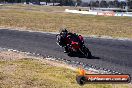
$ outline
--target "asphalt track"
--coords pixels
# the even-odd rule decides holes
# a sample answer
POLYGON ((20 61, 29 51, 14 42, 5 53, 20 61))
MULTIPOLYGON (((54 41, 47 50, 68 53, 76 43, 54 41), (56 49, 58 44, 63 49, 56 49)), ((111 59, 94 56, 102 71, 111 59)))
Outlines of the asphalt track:
POLYGON ((21 31, 13 30, 1 29, 0 32, 0 47, 14 49, 28 52, 37 53, 38 53, 44 56, 48 55, 60 58, 68 59, 69 60, 80 61, 87 64, 95 66, 112 70, 127 74, 131 74, 132 76, 132 41, 124 40, 102 39, 100 38, 85 38, 85 43, 92 53, 94 57, 92 59, 80 58, 78 56, 70 57, 67 54, 63 53, 63 49, 59 47, 56 43, 56 39, 55 34, 46 33, 32 32, 21 31))

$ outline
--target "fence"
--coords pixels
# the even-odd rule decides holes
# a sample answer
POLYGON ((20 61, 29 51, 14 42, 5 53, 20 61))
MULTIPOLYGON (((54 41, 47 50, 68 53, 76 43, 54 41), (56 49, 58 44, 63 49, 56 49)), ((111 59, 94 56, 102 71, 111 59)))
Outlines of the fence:
POLYGON ((96 15, 107 16, 125 16, 132 17, 132 13, 130 12, 131 13, 127 12, 126 13, 124 12, 120 12, 106 11, 83 11, 73 10, 65 9, 65 12, 71 13, 84 14, 96 15))

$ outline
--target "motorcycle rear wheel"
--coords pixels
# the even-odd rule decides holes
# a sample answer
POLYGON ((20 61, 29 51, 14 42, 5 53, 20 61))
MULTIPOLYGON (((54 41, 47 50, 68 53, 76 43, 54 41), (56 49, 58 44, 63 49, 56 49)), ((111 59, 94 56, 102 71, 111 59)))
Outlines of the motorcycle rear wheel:
POLYGON ((92 54, 91 53, 87 47, 83 46, 82 51, 82 52, 86 58, 92 58, 92 54))

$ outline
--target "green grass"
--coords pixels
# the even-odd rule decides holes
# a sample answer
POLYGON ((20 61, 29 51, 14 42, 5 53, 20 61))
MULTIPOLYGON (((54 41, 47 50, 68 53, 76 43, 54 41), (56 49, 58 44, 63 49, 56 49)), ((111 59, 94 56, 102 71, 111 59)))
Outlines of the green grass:
POLYGON ((0 12, 0 26, 16 28, 23 28, 29 30, 38 31, 55 32, 59 32, 59 29, 63 27, 69 28, 70 31, 79 33, 80 34, 89 35, 106 36, 119 37, 132 38, 132 18, 128 17, 109 17, 99 16, 85 15, 73 14, 63 13, 63 12, 65 8, 69 8, 73 9, 75 7, 57 7, 39 6, 21 5, 4 5, 6 6, 2 6, 0 12))
POLYGON ((40 61, 27 58, 23 59, 21 59, 14 61, 0 61, 0 88, 34 88, 129 88, 129 85, 125 84, 91 84, 87 84, 83 86, 79 86, 76 82, 76 80, 75 80, 77 72, 71 70, 66 68, 52 66, 45 63, 40 62, 40 61))

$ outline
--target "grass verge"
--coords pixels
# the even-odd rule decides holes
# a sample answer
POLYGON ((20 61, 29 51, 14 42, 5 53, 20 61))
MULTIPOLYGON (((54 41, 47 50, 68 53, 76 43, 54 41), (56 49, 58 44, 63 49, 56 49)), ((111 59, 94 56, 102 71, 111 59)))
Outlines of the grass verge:
MULTIPOLYGON (((79 33, 80 34, 89 35, 106 36, 110 36, 118 38, 118 37, 131 38, 132 38, 132 18, 128 17, 115 17, 101 16, 83 15, 75 14, 71 14, 65 13, 63 12, 65 8, 69 8, 74 9, 74 7, 55 7, 41 6, 23 5, 5 5, 0 7, 1 8, 0 13, 0 26, 3 27, 21 28, 29 30, 38 31, 54 32, 58 32, 61 27, 65 27, 69 28, 70 31, 79 33)), ((76 7, 75 9, 77 9, 76 7)))
POLYGON ((0 61, 0 88, 129 88, 131 87, 127 84, 89 84, 82 86, 80 86, 76 83, 75 78, 77 73, 75 71, 62 67, 57 67, 50 64, 44 63, 38 60, 27 58, 22 58, 24 59, 20 59, 9 61, 0 61))

